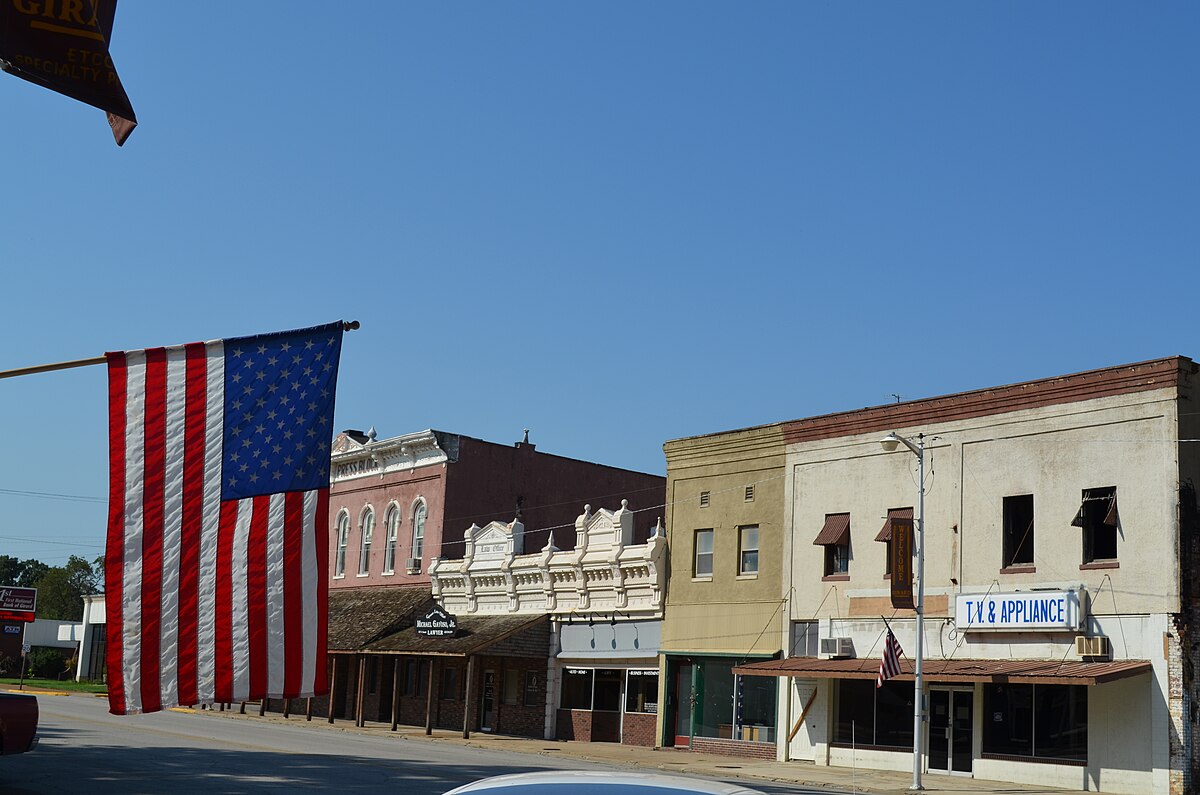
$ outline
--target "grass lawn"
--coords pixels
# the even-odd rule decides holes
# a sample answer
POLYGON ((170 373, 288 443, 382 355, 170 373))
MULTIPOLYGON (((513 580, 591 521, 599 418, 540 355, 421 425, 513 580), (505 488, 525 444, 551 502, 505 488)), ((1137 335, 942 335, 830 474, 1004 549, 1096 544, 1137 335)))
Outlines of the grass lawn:
MULTIPOLYGON (((27 678, 23 681, 26 690, 54 690, 89 693, 107 693, 107 686, 101 683, 85 682, 78 682, 71 680, 62 681, 50 679, 27 678)), ((11 690, 16 690, 21 679, 12 677, 0 677, 0 687, 11 690)))

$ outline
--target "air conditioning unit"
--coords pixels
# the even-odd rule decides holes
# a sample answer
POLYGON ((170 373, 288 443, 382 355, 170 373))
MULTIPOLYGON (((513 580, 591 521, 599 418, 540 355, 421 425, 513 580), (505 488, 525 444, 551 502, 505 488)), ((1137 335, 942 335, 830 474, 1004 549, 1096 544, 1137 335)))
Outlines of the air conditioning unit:
POLYGON ((835 637, 833 638, 821 638, 819 648, 820 654, 832 657, 853 657, 853 646, 851 638, 841 637, 835 637))
POLYGON ((406 560, 406 569, 408 574, 415 574, 420 573, 422 560, 419 558, 411 558, 406 560))
POLYGON ((1105 637, 1093 637, 1077 636, 1075 639, 1075 647, 1078 655, 1088 657, 1103 657, 1107 658, 1109 655, 1109 638, 1105 637))

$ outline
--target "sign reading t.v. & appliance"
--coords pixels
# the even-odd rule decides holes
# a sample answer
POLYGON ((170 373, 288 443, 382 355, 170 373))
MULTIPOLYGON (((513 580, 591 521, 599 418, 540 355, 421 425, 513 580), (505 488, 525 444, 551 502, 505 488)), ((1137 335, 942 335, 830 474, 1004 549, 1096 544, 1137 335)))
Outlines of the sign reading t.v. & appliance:
POLYGON ((1071 589, 1062 591, 1044 591, 986 594, 965 594, 956 596, 955 617, 959 630, 1050 631, 1075 631, 1081 629, 1083 617, 1080 595, 1077 591, 1071 589))

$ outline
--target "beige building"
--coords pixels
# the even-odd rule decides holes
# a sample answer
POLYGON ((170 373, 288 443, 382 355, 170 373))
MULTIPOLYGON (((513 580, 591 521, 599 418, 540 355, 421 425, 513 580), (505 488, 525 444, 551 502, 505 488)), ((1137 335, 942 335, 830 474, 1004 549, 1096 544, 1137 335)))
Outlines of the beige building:
POLYGON ((783 573, 784 443, 783 426, 779 424, 670 441, 664 445, 667 461, 667 522, 671 562, 662 635, 658 735, 660 745, 739 754, 774 756, 777 695, 775 680, 761 677, 735 677, 731 669, 738 664, 779 657, 787 625, 783 573))
MULTIPOLYGON (((775 735, 779 757, 815 763, 903 770, 913 769, 915 612, 891 607, 889 555, 893 519, 919 518, 918 457, 903 446, 887 453, 879 439, 893 430, 924 448, 924 708, 920 769, 1018 783, 1122 793, 1190 793, 1196 781, 1196 686, 1200 526, 1195 486, 1200 479, 1200 415, 1196 363, 1175 357, 1038 381, 800 420, 781 427, 786 443, 784 570, 779 596, 792 595, 782 636, 786 659, 738 667, 738 673, 770 675, 783 682, 775 735), (888 624, 904 650, 901 675, 876 687, 888 624)), ((667 622, 679 595, 673 575, 667 622)), ((688 541, 671 539, 677 551, 688 541)))

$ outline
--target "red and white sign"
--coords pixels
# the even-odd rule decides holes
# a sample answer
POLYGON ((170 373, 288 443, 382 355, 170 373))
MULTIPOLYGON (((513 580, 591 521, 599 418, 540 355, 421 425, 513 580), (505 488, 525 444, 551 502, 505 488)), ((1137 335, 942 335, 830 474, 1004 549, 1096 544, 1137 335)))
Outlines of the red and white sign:
POLYGON ((37 592, 36 588, 29 588, 10 586, 0 587, 0 620, 31 622, 35 619, 37 592))

